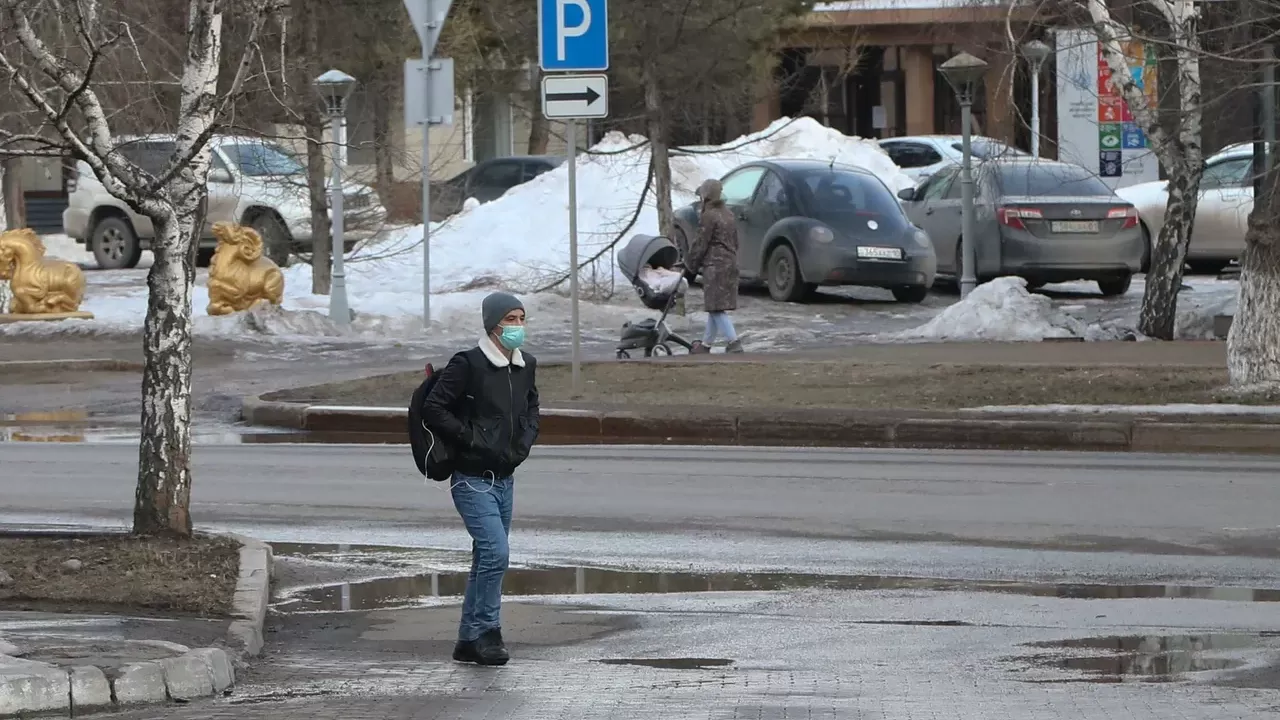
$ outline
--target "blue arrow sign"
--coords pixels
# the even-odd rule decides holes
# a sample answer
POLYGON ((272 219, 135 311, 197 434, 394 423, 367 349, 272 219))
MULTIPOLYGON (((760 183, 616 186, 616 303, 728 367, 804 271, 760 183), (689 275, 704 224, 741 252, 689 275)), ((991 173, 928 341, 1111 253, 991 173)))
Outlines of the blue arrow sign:
POLYGON ((607 70, 609 66, 607 0, 538 0, 539 53, 541 70, 549 72, 599 72, 607 70))

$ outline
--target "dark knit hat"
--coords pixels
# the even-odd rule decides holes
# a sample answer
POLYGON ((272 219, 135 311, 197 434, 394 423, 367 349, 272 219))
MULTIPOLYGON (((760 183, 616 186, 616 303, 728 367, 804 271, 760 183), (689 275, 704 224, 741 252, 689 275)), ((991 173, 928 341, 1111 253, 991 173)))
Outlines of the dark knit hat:
POLYGON ((485 297, 482 303, 482 317, 485 331, 489 332, 499 325, 508 313, 517 309, 524 310, 522 302, 516 296, 503 292, 494 292, 485 297))

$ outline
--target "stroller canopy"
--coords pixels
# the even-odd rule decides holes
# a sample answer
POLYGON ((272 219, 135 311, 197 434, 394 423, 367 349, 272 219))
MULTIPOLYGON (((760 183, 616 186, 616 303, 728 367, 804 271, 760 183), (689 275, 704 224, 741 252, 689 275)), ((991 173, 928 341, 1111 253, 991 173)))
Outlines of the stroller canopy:
POLYGON ((617 256, 617 262, 628 281, 634 284, 639 281, 639 273, 646 265, 669 269, 679 261, 679 252, 675 245, 665 237, 640 234, 635 234, 617 256))

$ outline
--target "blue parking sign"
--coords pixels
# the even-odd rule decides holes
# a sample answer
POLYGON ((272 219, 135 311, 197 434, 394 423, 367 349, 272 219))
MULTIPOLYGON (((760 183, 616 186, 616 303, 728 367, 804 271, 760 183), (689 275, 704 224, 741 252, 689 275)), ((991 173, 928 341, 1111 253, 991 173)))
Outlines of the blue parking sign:
POLYGON ((548 72, 603 72, 609 67, 607 0, 538 0, 538 27, 540 68, 548 72))

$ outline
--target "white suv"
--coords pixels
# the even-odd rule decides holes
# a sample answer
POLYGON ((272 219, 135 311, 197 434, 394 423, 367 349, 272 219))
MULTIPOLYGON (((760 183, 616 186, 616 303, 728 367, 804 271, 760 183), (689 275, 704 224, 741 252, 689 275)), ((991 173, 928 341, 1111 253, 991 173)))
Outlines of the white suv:
MULTIPOLYGON (((213 157, 208 179, 208 205, 197 257, 200 264, 207 264, 216 245, 211 228, 214 223, 224 221, 237 222, 253 227, 262 237, 269 257, 283 265, 291 253, 311 251, 311 212, 304 165, 279 145, 260 138, 216 136, 210 140, 213 157)), ((151 222, 106 191, 86 163, 78 162, 76 176, 71 182, 68 207, 63 214, 65 233, 92 252, 102 269, 135 268, 144 249, 148 249, 155 233, 151 222)), ((346 250, 379 230, 386 218, 386 212, 373 189, 363 184, 346 184, 344 210, 346 250)), ((152 135, 126 139, 117 148, 132 161, 155 175, 163 171, 175 151, 173 136, 152 135)))

